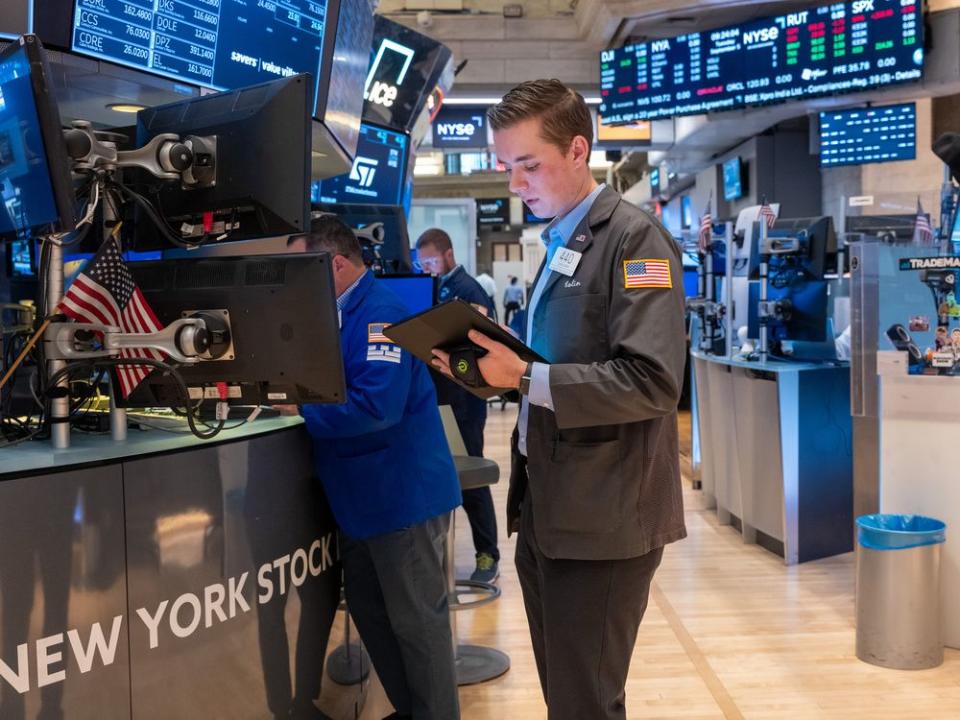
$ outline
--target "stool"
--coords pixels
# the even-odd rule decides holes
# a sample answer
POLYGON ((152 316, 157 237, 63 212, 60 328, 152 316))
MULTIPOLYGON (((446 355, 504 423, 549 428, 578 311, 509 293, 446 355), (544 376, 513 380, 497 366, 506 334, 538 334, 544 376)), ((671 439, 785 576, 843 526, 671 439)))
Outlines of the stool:
MULTIPOLYGON (((510 657, 497 649, 473 645, 462 645, 458 643, 456 612, 479 607, 495 601, 500 595, 500 588, 492 584, 468 580, 457 580, 455 576, 455 513, 451 513, 451 520, 445 543, 445 568, 450 614, 451 631, 454 649, 458 685, 466 685, 484 682, 504 674, 510 667, 510 657), (467 588, 469 594, 481 595, 480 599, 461 602, 459 598, 458 587, 467 588)), ((462 491, 496 484, 499 479, 499 468, 494 461, 478 457, 456 456, 454 458, 462 491)))
POLYGON ((367 678, 372 663, 362 643, 351 643, 351 620, 345 599, 341 598, 337 611, 344 611, 345 630, 343 644, 338 647, 330 653, 326 660, 326 669, 328 677, 337 684, 346 686, 359 683, 367 678))

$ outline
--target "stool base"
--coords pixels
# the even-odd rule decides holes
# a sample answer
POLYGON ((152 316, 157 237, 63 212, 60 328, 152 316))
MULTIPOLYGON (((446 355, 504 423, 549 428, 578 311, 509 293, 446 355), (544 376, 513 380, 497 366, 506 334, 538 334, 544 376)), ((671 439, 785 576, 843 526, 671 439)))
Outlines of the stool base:
POLYGON ((336 648, 326 659, 326 671, 329 678, 337 684, 347 686, 359 683, 366 679, 370 673, 371 662, 365 650, 358 644, 345 644, 336 648))
POLYGON ((500 676, 507 672, 511 666, 509 656, 498 650, 486 647, 470 645, 457 645, 456 668, 458 686, 475 684, 487 681, 500 676))

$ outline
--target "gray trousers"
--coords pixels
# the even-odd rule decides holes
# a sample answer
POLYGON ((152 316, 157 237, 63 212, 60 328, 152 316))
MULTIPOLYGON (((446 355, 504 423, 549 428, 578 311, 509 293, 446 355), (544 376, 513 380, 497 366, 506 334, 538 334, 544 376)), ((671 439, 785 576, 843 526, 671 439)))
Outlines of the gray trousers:
POLYGON ((541 551, 534 532, 531 504, 528 497, 523 507, 516 551, 516 561, 541 687, 548 710, 548 720, 625 720, 625 682, 640 623, 647 606, 650 584, 662 557, 663 549, 659 548, 639 557, 622 560, 569 560, 548 558, 541 551))
POLYGON ((419 720, 455 720, 460 717, 447 595, 443 565, 443 546, 450 518, 445 514, 408 528, 365 540, 355 540, 341 534, 341 552, 347 605, 389 699, 399 714, 419 720))

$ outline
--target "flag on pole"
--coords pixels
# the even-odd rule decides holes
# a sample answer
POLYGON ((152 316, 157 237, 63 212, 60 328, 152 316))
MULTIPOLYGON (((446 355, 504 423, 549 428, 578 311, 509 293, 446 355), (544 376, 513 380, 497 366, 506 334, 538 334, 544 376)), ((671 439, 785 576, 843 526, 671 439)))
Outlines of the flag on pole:
POLYGON ((711 241, 712 227, 712 217, 709 208, 710 204, 708 199, 708 203, 701 218, 698 239, 698 245, 700 253, 706 253, 707 248, 711 241))
POLYGON ((776 215, 771 207, 767 202, 764 196, 758 215, 758 219, 766 223, 768 229, 772 228, 776 220, 776 215))
MULTIPOLYGON (((162 326, 134 281, 129 269, 123 260, 116 239, 111 236, 105 242, 72 283, 60 304, 61 311, 79 323, 99 323, 119 327, 123 333, 150 333, 162 330, 162 326)), ((120 350, 120 358, 130 358, 132 363, 116 367, 122 395, 125 399, 153 369, 149 366, 139 365, 134 361, 138 358, 149 358, 163 361, 163 355, 156 350, 145 348, 132 348, 120 350)))
POLYGON ((914 226, 913 243, 919 245, 929 245, 933 243, 934 235, 928 216, 924 212, 919 197, 917 199, 917 214, 914 226))

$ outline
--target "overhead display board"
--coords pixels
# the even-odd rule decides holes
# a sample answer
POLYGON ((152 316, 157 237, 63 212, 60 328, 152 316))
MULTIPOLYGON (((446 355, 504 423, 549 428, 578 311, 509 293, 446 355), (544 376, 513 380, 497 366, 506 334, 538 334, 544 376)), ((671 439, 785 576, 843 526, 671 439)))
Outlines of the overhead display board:
POLYGON ((510 222, 510 207, 509 198, 495 198, 491 199, 477 199, 477 211, 478 225, 483 226, 491 226, 508 225, 510 222))
POLYGON ((312 190, 312 201, 328 204, 356 204, 401 205, 408 149, 408 137, 403 133, 362 123, 357 150, 350 172, 315 183, 312 190))
POLYGON ((220 90, 232 89, 306 72, 318 79, 329 0, 76 0, 71 48, 75 52, 190 83, 220 90))
POLYGON ((811 9, 751 21, 738 25, 636 44, 601 52, 601 115, 606 124, 618 125, 643 120, 681 116, 820 96, 861 91, 891 84, 918 81, 923 76, 923 26, 922 5, 912 0, 849 0, 811 9))
POLYGON ((916 107, 914 102, 896 105, 820 113, 820 163, 822 167, 830 167, 905 160, 914 160, 916 156, 916 107))
POLYGON ((432 146, 436 149, 454 149, 465 148, 482 149, 488 147, 487 136, 487 120, 484 108, 442 107, 432 123, 432 146))
POLYGON ((446 46, 412 29, 390 20, 382 15, 376 15, 369 65, 364 85, 363 120, 410 132, 447 67, 452 62, 452 53, 446 46))

